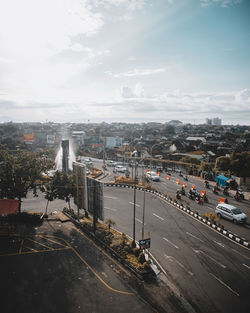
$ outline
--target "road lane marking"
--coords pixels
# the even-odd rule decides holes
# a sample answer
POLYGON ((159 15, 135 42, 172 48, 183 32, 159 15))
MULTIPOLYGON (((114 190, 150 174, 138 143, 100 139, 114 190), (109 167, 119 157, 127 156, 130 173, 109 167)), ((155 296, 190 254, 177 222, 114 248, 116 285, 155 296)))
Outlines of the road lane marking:
POLYGON ((105 198, 111 199, 115 200, 119 198, 116 197, 108 196, 104 195, 105 198))
POLYGON ((38 253, 51 252, 63 250, 69 250, 71 249, 67 246, 66 246, 63 248, 56 248, 52 250, 50 249, 44 250, 46 249, 42 250, 36 250, 24 245, 23 246, 23 247, 28 249, 31 251, 23 251, 23 249, 20 255, 18 251, 18 253, 14 253, 0 254, 0 257, 12 256, 21 255, 25 255, 38 253))
POLYGON ((33 252, 38 252, 38 250, 36 250, 25 245, 22 246, 27 249, 32 251, 33 252))
POLYGON ((19 254, 21 254, 22 250, 22 248, 24 240, 22 238, 21 244, 19 250, 19 254))
POLYGON ((218 232, 216 229, 212 228, 208 225, 202 222, 202 220, 200 220, 186 212, 181 209, 170 203, 166 200, 164 200, 165 203, 180 211, 181 212, 194 220, 202 225, 218 234, 218 235, 223 237, 231 242, 244 249, 249 251, 249 248, 241 244, 227 236, 222 233, 218 232))
POLYGON ((226 267, 226 266, 216 260, 209 255, 204 252, 200 250, 191 249, 197 254, 200 254, 201 253, 205 255, 205 256, 209 258, 217 264, 221 266, 221 267, 225 269, 226 267))
POLYGON ((235 291, 229 286, 213 274, 212 273, 208 273, 212 276, 223 285, 227 288, 233 293, 239 297, 240 296, 239 293, 238 293, 235 291))
POLYGON ((104 209, 110 210, 114 212, 118 210, 116 209, 111 208, 107 207, 104 207, 104 209))
POLYGON ((161 217, 154 213, 152 213, 153 215, 163 221, 165 219, 161 217))
MULTIPOLYGON (((139 204, 135 204, 138 208, 139 207, 141 206, 139 204)), ((130 202, 128 203, 134 205, 134 203, 135 202, 130 202)))
POLYGON ((54 240, 48 238, 42 235, 39 235, 39 237, 46 239, 46 240, 54 243, 61 246, 66 247, 66 246, 54 240))
POLYGON ((163 237, 163 241, 164 239, 166 241, 177 249, 179 249, 179 247, 167 239, 168 238, 163 237))
POLYGON ((249 270, 250 268, 250 266, 247 265, 243 263, 242 265, 248 268, 249 270))
POLYGON ((215 243, 220 246, 224 248, 226 246, 221 243, 217 241, 213 240, 214 242, 215 243))
POLYGON ((135 220, 142 224, 142 221, 137 218, 135 218, 135 220))
POLYGON ((50 247, 39 242, 27 237, 26 239, 30 241, 38 244, 48 249, 52 250, 54 249, 50 247))
POLYGON ((130 292, 118 290, 113 288, 107 284, 93 268, 88 264, 72 245, 70 245, 67 241, 63 239, 68 246, 78 257, 87 268, 97 277, 99 281, 105 285, 108 289, 114 292, 125 295, 133 295, 135 294, 130 292))
POLYGON ((250 259, 250 258, 241 253, 236 250, 232 248, 230 249, 232 250, 243 257, 247 259, 250 259))
POLYGON ((187 234, 192 237, 193 237, 202 242, 204 242, 204 241, 192 234, 188 232, 185 233, 187 234))
POLYGON ((104 272, 102 272, 102 274, 106 279, 108 277, 106 273, 104 272))
POLYGON ((195 273, 193 273, 187 269, 186 269, 184 265, 176 259, 174 257, 166 255, 165 253, 164 256, 164 257, 168 259, 172 262, 173 262, 173 260, 185 271, 191 276, 195 275, 193 274, 195 273))

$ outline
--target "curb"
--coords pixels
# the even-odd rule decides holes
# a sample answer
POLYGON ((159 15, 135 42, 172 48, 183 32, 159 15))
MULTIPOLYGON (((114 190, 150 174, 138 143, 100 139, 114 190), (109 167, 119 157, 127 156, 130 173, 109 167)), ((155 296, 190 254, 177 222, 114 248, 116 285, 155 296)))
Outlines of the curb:
POLYGON ((181 210, 190 215, 194 218, 207 225, 208 226, 221 234, 226 237, 249 249, 250 245, 250 243, 243 238, 240 237, 234 234, 230 231, 223 228, 199 215, 199 213, 194 211, 179 204, 170 199, 164 194, 160 192, 140 187, 124 185, 112 183, 105 183, 104 185, 108 187, 117 187, 134 189, 134 188, 141 191, 145 191, 153 194, 162 199, 175 206, 180 210, 181 210))

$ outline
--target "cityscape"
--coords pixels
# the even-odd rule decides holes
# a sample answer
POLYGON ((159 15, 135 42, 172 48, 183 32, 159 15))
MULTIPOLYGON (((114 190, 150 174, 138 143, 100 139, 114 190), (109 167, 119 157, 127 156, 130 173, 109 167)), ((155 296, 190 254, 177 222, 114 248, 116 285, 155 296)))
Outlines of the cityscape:
POLYGON ((157 313, 249 313, 250 269, 250 37, 250 2, 246 0, 67 0, 12 0, 0 2, 0 237, 1 313, 52 313, 157 313))

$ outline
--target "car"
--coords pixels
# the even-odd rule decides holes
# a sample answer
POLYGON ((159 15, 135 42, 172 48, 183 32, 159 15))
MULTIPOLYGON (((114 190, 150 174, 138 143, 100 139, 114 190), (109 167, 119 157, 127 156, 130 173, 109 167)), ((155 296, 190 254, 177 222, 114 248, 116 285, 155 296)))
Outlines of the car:
POLYGON ((160 181, 160 177, 159 176, 156 172, 150 171, 146 173, 147 180, 148 179, 154 181, 160 181))
POLYGON ((117 164, 113 161, 111 160, 107 160, 109 161, 106 161, 107 166, 108 166, 112 167, 116 165, 117 164))
POLYGON ((121 165, 117 165, 114 169, 116 172, 125 173, 127 170, 127 168, 121 165))
POLYGON ((225 203, 221 203, 216 206, 215 212, 218 217, 222 217, 230 220, 234 222, 235 223, 246 223, 247 219, 247 215, 244 213, 238 208, 232 205, 230 205, 225 203))

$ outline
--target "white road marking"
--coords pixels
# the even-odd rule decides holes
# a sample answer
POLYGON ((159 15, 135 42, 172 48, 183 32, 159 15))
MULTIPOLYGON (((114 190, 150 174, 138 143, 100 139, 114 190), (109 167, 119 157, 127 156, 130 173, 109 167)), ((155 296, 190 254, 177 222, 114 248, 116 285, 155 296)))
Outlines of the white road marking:
POLYGON ((117 209, 116 209, 105 207, 103 208, 109 210, 116 212, 114 211, 117 211, 117 209))
POLYGON ((153 215, 161 220, 163 220, 165 219, 161 217, 154 213, 152 213, 153 215))
POLYGON ((232 292, 239 297, 240 295, 229 286, 226 284, 221 280, 213 274, 212 273, 208 273, 212 276, 218 281, 232 292))
MULTIPOLYGON (((142 224, 142 221, 137 218, 135 218, 135 220, 142 224)), ((145 225, 145 224, 144 223, 144 225, 145 225)))
POLYGON ((177 249, 179 249, 179 247, 178 246, 174 244, 166 238, 164 236, 163 239, 164 240, 166 241, 177 249))
POLYGON ((162 182, 162 184, 167 185, 165 182, 162 182))
POLYGON ((215 243, 220 246, 224 248, 226 246, 221 243, 214 240, 214 244, 215 243))
POLYGON ((242 265, 248 268, 249 270, 250 268, 250 266, 247 265, 243 263, 242 265))
POLYGON ((236 250, 232 248, 230 249, 233 250, 233 251, 247 259, 250 259, 250 258, 246 256, 243 254, 242 254, 236 250))
POLYGON ((209 209, 213 211, 214 211, 214 208, 208 206, 209 209))
POLYGON ((190 275, 192 276, 195 274, 185 268, 185 266, 176 259, 174 257, 166 255, 165 253, 164 256, 164 257, 171 261, 172 263, 173 261, 173 260, 183 269, 190 275))
POLYGON ((116 197, 106 196, 104 195, 105 198, 114 199, 115 200, 119 198, 116 197))
POLYGON ((204 242, 204 241, 192 234, 188 232, 185 233, 187 234, 192 237, 193 237, 202 242, 204 242))
POLYGON ((198 254, 201 253, 205 255, 205 256, 209 258, 217 264, 221 266, 221 267, 225 269, 226 267, 226 266, 216 260, 209 255, 204 252, 200 250, 197 250, 193 249, 194 252, 198 254))
MULTIPOLYGON (((130 202, 128 203, 134 205, 134 203, 135 202, 130 202)), ((138 207, 140 207, 140 205, 136 204, 135 205, 138 207)))

